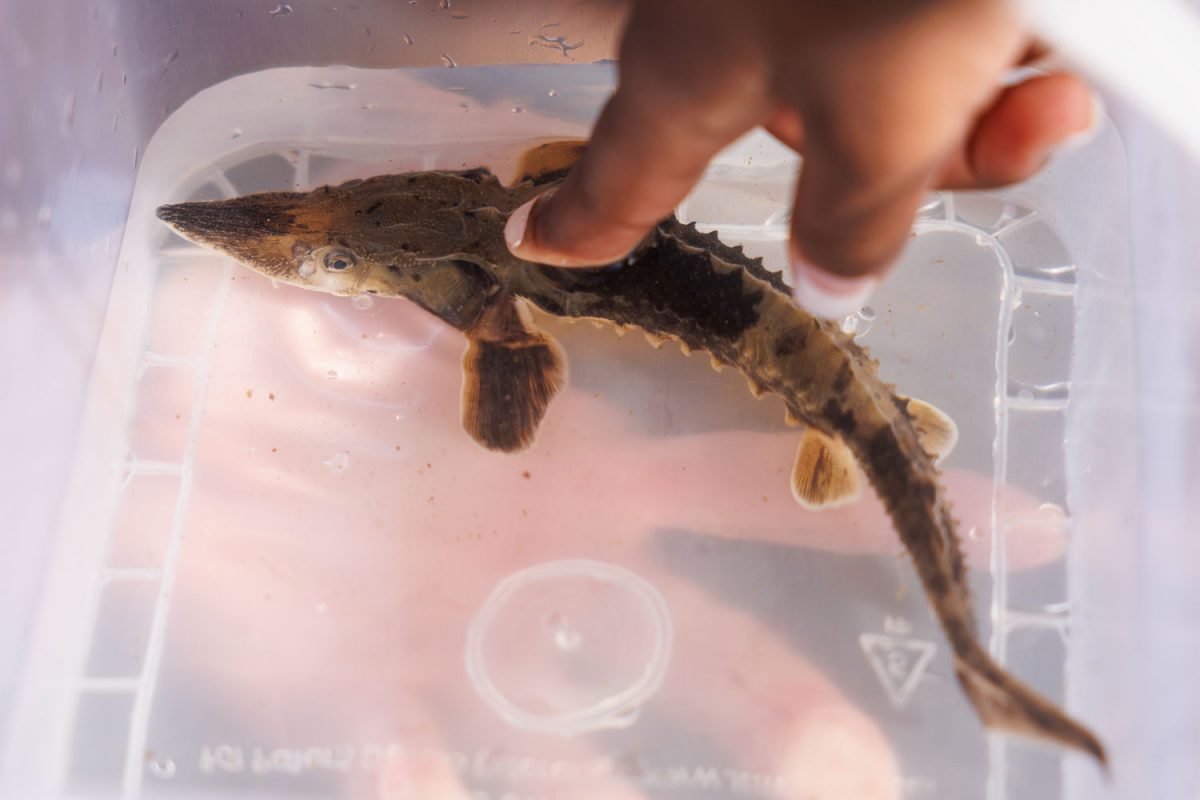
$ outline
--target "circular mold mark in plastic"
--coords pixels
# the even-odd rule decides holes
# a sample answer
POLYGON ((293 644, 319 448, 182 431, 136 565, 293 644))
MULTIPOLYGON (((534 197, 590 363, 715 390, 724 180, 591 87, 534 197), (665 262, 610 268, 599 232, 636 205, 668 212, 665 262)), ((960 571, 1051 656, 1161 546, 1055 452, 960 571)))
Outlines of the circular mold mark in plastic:
POLYGON ((466 666, 470 680, 482 699, 512 727, 523 730, 572 736, 599 729, 629 727, 636 721, 641 706, 660 689, 666 674, 673 635, 670 613, 662 594, 644 578, 610 563, 582 559, 548 562, 513 573, 497 585, 467 629, 466 666))

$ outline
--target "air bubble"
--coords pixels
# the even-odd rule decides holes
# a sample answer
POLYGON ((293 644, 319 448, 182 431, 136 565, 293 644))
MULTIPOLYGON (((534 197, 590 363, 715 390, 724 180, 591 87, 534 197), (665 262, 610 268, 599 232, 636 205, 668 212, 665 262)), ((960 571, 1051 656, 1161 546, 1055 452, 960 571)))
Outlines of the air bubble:
POLYGON ((48 206, 44 205, 39 208, 37 215, 37 221, 42 224, 46 224, 49 223, 52 217, 52 209, 48 206))
POLYGON ((871 322, 875 320, 877 315, 875 310, 870 306, 864 306, 858 311, 858 315, 863 321, 871 322))
POLYGON ((323 615, 328 612, 328 604, 324 602, 319 602, 316 606, 316 613, 323 615))
POLYGON ((289 3, 278 3, 275 7, 268 11, 269 15, 276 16, 288 15, 292 14, 294 9, 292 7, 289 3))
POLYGON ((559 96, 559 94, 558 90, 554 89, 550 89, 547 93, 549 97, 555 97, 559 96))
POLYGON ((441 59, 444 65, 448 68, 456 68, 459 66, 454 59, 450 55, 446 53, 441 53, 441 59))
POLYGON ((336 380, 339 378, 339 374, 337 370, 331 369, 326 371, 325 376, 328 380, 336 380))
POLYGON ((169 759, 154 759, 147 762, 147 768, 152 775, 161 779, 168 780, 174 777, 176 773, 176 766, 173 760, 169 759))
POLYGON ((555 632, 554 637, 555 646, 560 650, 569 652, 578 650, 582 643, 582 636, 578 631, 568 628, 561 628, 555 632))
POLYGON ((244 134, 244 130, 241 128, 234 128, 231 132, 231 139, 235 140, 242 137, 244 134))
POLYGON ((511 112, 517 114, 524 113, 524 109, 519 106, 515 106, 511 108, 511 112))
POLYGON ((402 33, 401 38, 404 44, 410 46, 414 44, 414 40, 412 36, 407 33, 402 33))
POLYGON ((340 451, 322 462, 325 467, 331 472, 335 474, 339 474, 345 472, 349 466, 349 453, 346 451, 340 451))
POLYGON ((353 297, 352 302, 354 308, 364 311, 372 308, 374 304, 374 300, 370 295, 364 294, 360 294, 353 297))

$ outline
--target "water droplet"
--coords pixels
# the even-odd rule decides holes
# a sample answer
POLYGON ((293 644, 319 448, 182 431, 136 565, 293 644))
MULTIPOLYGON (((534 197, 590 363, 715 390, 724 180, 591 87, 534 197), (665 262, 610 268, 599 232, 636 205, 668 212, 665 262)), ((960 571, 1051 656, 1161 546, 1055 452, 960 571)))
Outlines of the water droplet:
POLYGON ((550 89, 547 94, 551 97, 555 97, 559 96, 559 94, 558 90, 554 89, 550 89))
POLYGON ((362 104, 361 108, 368 111, 377 109, 382 105, 377 102, 370 102, 368 103, 362 104))
POLYGON ((451 7, 451 0, 439 0, 438 8, 444 10, 449 10, 451 7))
POLYGON ((231 139, 236 139, 241 138, 244 134, 244 130, 240 128, 234 128, 231 132, 231 139))
POLYGON ((446 53, 441 53, 441 59, 445 66, 449 68, 456 68, 459 66, 454 59, 450 55, 446 53))
POLYGON ((511 108, 511 112, 514 113, 524 113, 524 109, 519 106, 515 106, 511 108))
POLYGON ((309 278, 316 274, 317 268, 315 262, 311 260, 307 260, 302 262, 298 269, 299 276, 303 278, 309 278))
POLYGON ((982 538, 982 536, 977 526, 972 526, 967 532, 967 538, 973 540, 978 540, 982 538))
POLYGON ((405 45, 409 45, 410 46, 414 44, 414 40, 412 36, 407 33, 402 33, 401 38, 405 45))
POLYGON ((147 768, 151 774, 161 779, 168 780, 174 777, 176 773, 176 766, 172 759, 152 759, 147 764, 147 768))
POLYGON ((1023 388, 1019 390, 1017 395, 1018 399, 1025 401, 1032 401, 1034 398, 1034 394, 1029 388, 1023 388))
POLYGON ((346 451, 340 451, 328 459, 323 461, 324 466, 331 472, 335 474, 339 474, 345 472, 349 466, 349 453, 346 451))
POLYGON ((1007 344, 1011 345, 1015 342, 1017 337, 1016 332, 1015 326, 1010 326, 1007 333, 1007 344))
POLYGON ((49 223, 52 217, 52 209, 48 206, 43 205, 39 209, 37 215, 37 221, 42 224, 46 224, 49 223))
POLYGON ((127 72, 123 72, 122 75, 122 86, 127 85, 128 81, 128 77, 127 72))
POLYGON ((560 650, 569 652, 578 650, 582 643, 582 637, 579 632, 569 628, 564 627, 556 631, 554 635, 554 640, 555 644, 560 650))
POLYGON ((532 46, 539 46, 559 50, 563 57, 569 57, 568 52, 583 46, 584 40, 572 43, 567 42, 565 35, 559 35, 549 36, 543 33, 540 33, 530 38, 529 43, 532 46))
POLYGON ((319 614, 326 614, 328 611, 328 604, 324 602, 321 602, 316 605, 316 612, 319 614))
POLYGON ((463 20, 468 19, 468 14, 460 11, 455 11, 450 14, 450 18, 457 20, 463 20))
POLYGON ((163 61, 161 68, 164 73, 180 56, 180 50, 174 49, 163 61))
POLYGON ((875 320, 877 315, 875 310, 869 306, 865 306, 858 310, 858 316, 863 320, 870 322, 875 320))
POLYGON ((336 380, 339 378, 339 374, 337 370, 331 369, 326 371, 325 377, 330 380, 336 380))
POLYGON ((294 9, 289 3, 280 2, 275 7, 268 11, 269 15, 274 16, 291 15, 294 9))
POLYGON ((97 74, 95 89, 96 93, 98 94, 102 93, 104 81, 104 74, 103 70, 99 70, 97 74))
POLYGON ((327 81, 320 81, 318 82, 310 82, 308 85, 312 88, 323 90, 331 89, 336 90, 351 90, 355 89, 357 85, 353 83, 342 83, 327 81))
POLYGON ((352 302, 354 308, 364 311, 372 308, 374 304, 374 300, 370 295, 364 294, 359 294, 353 297, 352 302))

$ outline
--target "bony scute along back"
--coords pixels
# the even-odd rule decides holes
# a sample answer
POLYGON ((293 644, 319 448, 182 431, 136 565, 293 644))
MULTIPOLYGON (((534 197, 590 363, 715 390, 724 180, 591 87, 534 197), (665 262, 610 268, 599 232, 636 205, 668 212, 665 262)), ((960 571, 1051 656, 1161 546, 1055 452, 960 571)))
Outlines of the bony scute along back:
POLYGON ((1079 749, 1106 764, 1105 750, 1094 734, 1004 670, 978 641, 959 538, 936 464, 956 443, 955 424, 929 403, 902 396, 879 379, 875 361, 835 324, 814 318, 795 305, 781 277, 741 251, 672 217, 662 221, 628 259, 607 267, 565 270, 522 261, 508 253, 503 226, 514 209, 560 182, 583 147, 579 142, 558 142, 528 152, 517 180, 504 186, 485 168, 378 176, 311 191, 255 194, 226 200, 161 206, 157 215, 185 237, 231 255, 255 271, 287 284, 338 295, 365 294, 409 299, 464 334, 462 420, 465 431, 488 450, 514 452, 528 447, 566 375, 566 358, 555 340, 536 326, 530 308, 561 318, 586 319, 642 330, 651 342, 676 341, 686 350, 707 350, 715 365, 738 369, 756 395, 769 391, 782 397, 790 421, 804 424, 791 482, 795 498, 808 509, 834 506, 855 499, 865 476, 882 500, 913 563, 952 650, 960 686, 986 726, 1079 749))

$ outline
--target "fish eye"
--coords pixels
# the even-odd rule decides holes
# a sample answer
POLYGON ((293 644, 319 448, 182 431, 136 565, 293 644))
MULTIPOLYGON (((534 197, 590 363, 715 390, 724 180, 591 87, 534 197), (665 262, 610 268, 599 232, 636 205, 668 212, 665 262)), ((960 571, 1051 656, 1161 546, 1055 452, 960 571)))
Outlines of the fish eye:
POLYGON ((324 264, 327 269, 333 271, 343 271, 352 268, 356 263, 356 259, 354 255, 345 251, 339 251, 335 250, 327 254, 324 259, 324 264))

